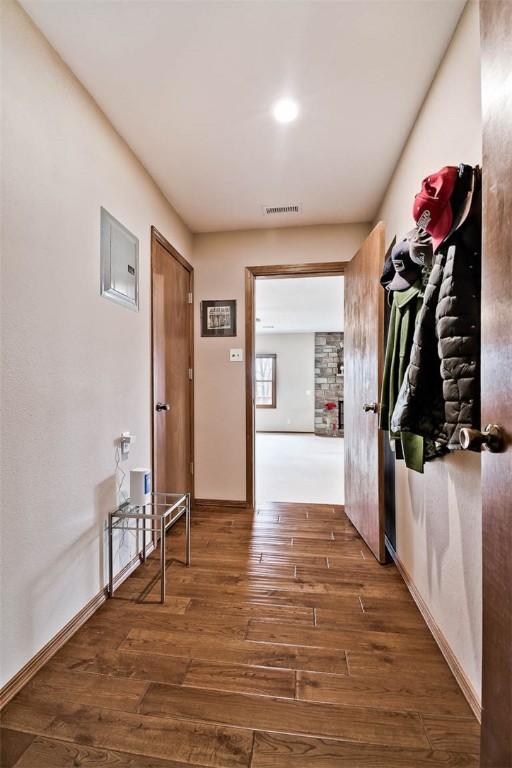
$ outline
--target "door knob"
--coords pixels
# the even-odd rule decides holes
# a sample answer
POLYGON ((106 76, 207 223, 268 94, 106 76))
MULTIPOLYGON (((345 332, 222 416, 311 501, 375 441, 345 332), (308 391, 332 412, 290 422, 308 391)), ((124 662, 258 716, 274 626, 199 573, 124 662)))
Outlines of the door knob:
POLYGON ((470 428, 463 428, 460 430, 459 439, 461 446, 464 450, 479 451, 483 448, 491 452, 499 452, 503 450, 504 446, 504 442, 502 430, 498 425, 492 424, 488 424, 483 431, 470 428))
POLYGON ((155 408, 157 412, 165 411, 169 411, 170 409, 170 404, 167 403, 157 402, 155 408))
POLYGON ((371 412, 374 413, 378 413, 378 411, 379 407, 377 402, 373 402, 371 403, 364 403, 363 406, 363 412, 367 413, 371 412))

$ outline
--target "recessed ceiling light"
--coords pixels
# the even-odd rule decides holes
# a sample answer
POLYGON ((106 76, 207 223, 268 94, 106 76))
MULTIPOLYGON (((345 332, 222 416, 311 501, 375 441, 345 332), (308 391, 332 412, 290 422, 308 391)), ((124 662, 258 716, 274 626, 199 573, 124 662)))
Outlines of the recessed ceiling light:
POLYGON ((273 115, 276 121, 283 123, 291 122, 297 118, 299 111, 298 103, 292 99, 284 98, 276 102, 273 108, 273 115))

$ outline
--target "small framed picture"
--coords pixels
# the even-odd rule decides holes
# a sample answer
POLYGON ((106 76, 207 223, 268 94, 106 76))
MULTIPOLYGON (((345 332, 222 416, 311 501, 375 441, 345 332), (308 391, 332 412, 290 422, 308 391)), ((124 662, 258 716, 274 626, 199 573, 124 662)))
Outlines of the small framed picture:
POLYGON ((236 300, 203 300, 201 303, 201 335, 204 337, 223 337, 236 336, 236 300))

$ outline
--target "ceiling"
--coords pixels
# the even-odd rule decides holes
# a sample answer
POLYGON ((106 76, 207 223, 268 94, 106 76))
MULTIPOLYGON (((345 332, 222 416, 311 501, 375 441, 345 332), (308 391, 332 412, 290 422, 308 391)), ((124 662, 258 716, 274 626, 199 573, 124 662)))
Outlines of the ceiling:
POLYGON ((190 228, 195 232, 302 224, 372 221, 402 148, 460 16, 466 0, 248 0, 20 0, 26 10, 126 140, 190 228), (299 119, 285 125, 274 122, 270 108, 280 97, 292 97, 300 103, 299 119), (262 207, 290 204, 303 206, 298 214, 263 216, 262 207))
POLYGON ((256 323, 256 334, 344 331, 344 278, 340 276, 324 277, 261 279, 256 279, 256 317, 260 319, 256 323))

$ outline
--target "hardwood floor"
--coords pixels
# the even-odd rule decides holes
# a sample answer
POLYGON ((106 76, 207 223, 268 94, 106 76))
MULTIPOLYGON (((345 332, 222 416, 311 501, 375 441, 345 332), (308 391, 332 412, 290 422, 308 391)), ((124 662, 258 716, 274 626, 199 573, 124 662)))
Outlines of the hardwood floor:
POLYGON ((165 605, 158 604, 157 553, 141 566, 30 682, 2 713, 2 768, 50 768, 108 766, 119 768, 176 768, 206 766, 216 768, 417 768, 478 767, 479 727, 395 567, 378 565, 342 511, 328 506, 266 504, 254 514, 232 509, 202 509, 193 513, 191 569, 182 565, 183 531, 178 525, 168 535, 168 595, 165 605))

